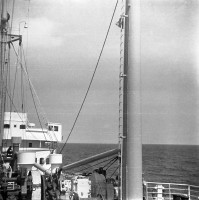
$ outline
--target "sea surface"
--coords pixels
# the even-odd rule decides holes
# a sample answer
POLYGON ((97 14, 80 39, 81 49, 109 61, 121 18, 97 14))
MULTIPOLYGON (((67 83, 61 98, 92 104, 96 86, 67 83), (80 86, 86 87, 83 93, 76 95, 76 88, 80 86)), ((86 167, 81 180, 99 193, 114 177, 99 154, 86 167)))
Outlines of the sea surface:
MULTIPOLYGON (((143 176, 144 180, 154 182, 161 182, 182 183, 195 185, 199 185, 199 146, 179 145, 143 145, 143 176)), ((65 147, 63 151, 63 166, 79 160, 113 149, 119 146, 116 144, 74 144, 68 143, 65 147)), ((107 168, 108 167, 107 171, 109 175, 113 177, 117 175, 118 171, 117 169, 118 165, 117 160, 111 167, 106 163, 111 161, 109 160, 106 162, 100 162, 92 164, 80 169, 76 169, 77 171, 86 172, 90 172, 99 166, 107 168)))

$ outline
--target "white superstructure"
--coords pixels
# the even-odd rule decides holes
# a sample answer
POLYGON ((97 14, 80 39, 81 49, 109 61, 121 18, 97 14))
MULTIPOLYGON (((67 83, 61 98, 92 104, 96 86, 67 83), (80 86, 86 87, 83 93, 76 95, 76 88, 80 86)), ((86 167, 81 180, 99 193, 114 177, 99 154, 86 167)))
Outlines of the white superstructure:
POLYGON ((10 146, 11 138, 14 137, 21 137, 22 139, 22 143, 20 147, 23 148, 33 148, 31 149, 38 148, 43 148, 48 147, 49 143, 52 142, 61 142, 62 138, 62 128, 61 124, 57 123, 47 123, 45 128, 35 128, 33 123, 29 123, 27 118, 27 114, 26 113, 6 112, 5 111, 4 122, 4 132, 3 136, 4 144, 6 143, 8 144, 3 146, 10 146))
POLYGON ((62 128, 61 124, 57 123, 47 123, 45 128, 35 128, 35 124, 31 123, 29 123, 26 113, 9 112, 5 112, 4 119, 4 123, 3 146, 3 151, 7 151, 7 149, 11 146, 12 146, 13 141, 12 140, 13 137, 21 138, 21 142, 19 147, 19 151, 22 152, 35 152, 35 163, 39 164, 43 167, 47 169, 51 168, 50 158, 50 154, 54 152, 54 149, 56 149, 57 142, 61 142, 62 140, 62 128))

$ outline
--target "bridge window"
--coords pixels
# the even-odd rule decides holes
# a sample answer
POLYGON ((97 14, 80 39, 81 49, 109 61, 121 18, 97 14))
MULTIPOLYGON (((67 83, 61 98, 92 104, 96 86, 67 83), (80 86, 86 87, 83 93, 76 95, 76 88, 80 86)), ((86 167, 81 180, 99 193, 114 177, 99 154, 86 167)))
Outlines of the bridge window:
POLYGON ((53 126, 49 126, 48 129, 49 131, 53 131, 53 126))
POLYGON ((26 125, 20 125, 20 129, 26 129, 26 125))
POLYGON ((58 131, 58 126, 54 126, 54 131, 58 131))
POLYGON ((10 128, 10 124, 4 124, 4 128, 10 128))
POLYGON ((40 164, 44 164, 45 162, 44 158, 40 158, 40 164))
POLYGON ((29 143, 29 147, 32 147, 32 143, 29 143))
POLYGON ((49 164, 50 162, 49 158, 46 158, 46 164, 49 164))

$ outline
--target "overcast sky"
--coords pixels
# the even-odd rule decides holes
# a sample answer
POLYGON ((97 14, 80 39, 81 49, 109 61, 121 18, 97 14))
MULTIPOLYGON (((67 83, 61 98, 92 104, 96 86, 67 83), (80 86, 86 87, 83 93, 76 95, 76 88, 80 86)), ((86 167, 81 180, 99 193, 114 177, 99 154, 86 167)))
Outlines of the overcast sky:
MULTIPOLYGON (((28 7, 29 1, 21 0, 16 2, 14 27, 17 32, 20 22, 20 31, 24 38, 23 42, 26 49, 29 73, 49 121, 62 123, 65 138, 69 133, 83 99, 97 61, 113 11, 117 0, 30 0, 30 8, 28 14, 28 7), (23 20, 28 22, 28 29, 23 29, 23 20)), ((142 104, 143 108, 142 119, 142 126, 143 143, 191 144, 199 144, 198 128, 199 124, 198 114, 199 64, 198 58, 199 52, 199 0, 141 0, 141 57, 142 79, 142 104)), ((118 143, 118 104, 119 72, 120 30, 115 24, 119 19, 121 7, 119 3, 113 25, 92 86, 87 99, 69 142, 118 143)), ((30 116, 34 119, 31 108, 29 108, 30 116)))

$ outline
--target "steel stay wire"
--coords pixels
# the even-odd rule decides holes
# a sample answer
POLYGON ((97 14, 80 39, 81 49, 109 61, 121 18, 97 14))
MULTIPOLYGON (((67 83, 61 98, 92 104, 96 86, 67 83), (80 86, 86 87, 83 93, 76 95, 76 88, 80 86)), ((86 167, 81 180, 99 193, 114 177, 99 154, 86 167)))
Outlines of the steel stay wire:
MULTIPOLYGON (((83 168, 78 171, 80 172, 86 170, 95 166, 106 162, 110 160, 110 162, 109 163, 115 159, 117 158, 115 157, 111 158, 110 158, 97 163, 93 165, 91 165, 88 167, 83 168)), ((105 164, 105 166, 106 166, 106 165, 105 164)))
POLYGON ((108 36, 112 23, 115 13, 118 3, 118 0, 116 2, 116 3, 111 19, 105 38, 104 42, 103 43, 102 48, 100 52, 100 54, 97 61, 94 71, 92 76, 88 87, 82 103, 79 110, 77 115, 73 124, 70 132, 62 148, 61 149, 60 153, 62 153, 62 152, 65 147, 65 146, 69 139, 75 126, 80 114, 85 102, 87 97, 93 81, 94 79, 94 77, 98 67, 100 59, 104 49, 108 36))
MULTIPOLYGON (((31 94, 33 99, 33 103, 35 107, 36 112, 40 125, 42 129, 42 131, 44 135, 46 142, 47 140, 46 135, 45 135, 42 124, 40 119, 36 105, 36 104, 33 93, 33 89, 31 81, 29 77, 28 73, 23 66, 21 60, 20 61, 21 66, 25 73, 27 77, 30 88, 31 94)), ((11 43, 12 45, 15 53, 18 58, 18 55, 14 46, 12 42, 11 43)))
MULTIPOLYGON (((118 159, 118 155, 117 157, 114 158, 116 159, 114 159, 108 163, 107 162, 107 166, 109 163, 109 166, 104 170, 108 170, 118 159)), ((104 165, 104 167, 105 167, 105 166, 104 165)))
MULTIPOLYGON (((12 99, 11 95, 10 95, 7 87, 6 86, 6 91, 8 98, 9 96, 10 101, 14 108, 19 117, 22 121, 23 122, 24 122, 20 115, 19 114, 19 113, 12 99)), ((27 126, 26 129, 30 130, 27 126)), ((32 134, 31 130, 30 133, 32 134)))
MULTIPOLYGON (((11 43, 13 47, 15 53, 17 57, 17 61, 15 74, 15 78, 13 92, 12 96, 10 93, 9 95, 8 88, 9 87, 5 86, 7 95, 9 97, 11 106, 11 110, 12 110, 12 106, 13 106, 15 110, 18 114, 18 115, 22 121, 23 122, 24 122, 19 114, 19 112, 18 112, 13 100, 14 98, 14 92, 15 88, 16 80, 17 67, 18 63, 20 63, 22 70, 23 68, 23 66, 21 60, 20 61, 19 56, 15 48, 13 44, 14 43, 11 43)), ((11 114, 10 116, 10 122, 11 120, 11 114)), ((31 134, 33 133, 31 132, 30 132, 31 134)), ((27 128, 28 130, 28 127, 27 128)), ((43 128, 42 129, 43 131, 43 128)))
POLYGON ((25 69, 22 64, 22 66, 26 76, 27 76, 28 82, 29 80, 30 87, 31 87, 33 92, 35 96, 39 107, 42 113, 42 117, 46 124, 47 123, 48 123, 49 120, 47 119, 46 114, 44 111, 44 109, 42 108, 40 100, 33 85, 29 76, 27 66, 27 62, 25 58, 25 54, 23 46, 23 44, 21 44, 23 52, 23 56, 25 64, 25 69))
MULTIPOLYGON (((25 57, 25 53, 23 47, 23 45, 20 46, 22 46, 23 56, 25 64, 25 69, 22 64, 21 62, 21 66, 27 77, 31 93, 32 97, 36 112, 40 125, 42 129, 42 131, 44 135, 46 142, 47 140, 47 139, 45 135, 43 126, 42 125, 41 120, 39 116, 39 112, 37 108, 36 102, 34 96, 35 95, 40 107, 40 108, 43 112, 44 113, 43 109, 42 109, 40 101, 38 96, 37 95, 37 94, 31 81, 27 70, 27 66, 25 57)), ((48 122, 47 117, 43 115, 42 114, 43 119, 47 124, 48 122)), ((51 140, 53 140, 52 135, 50 134, 48 134, 51 140)), ((56 140, 58 138, 55 135, 54 130, 53 133, 55 137, 56 140)))
POLYGON ((112 177, 119 168, 121 166, 117 166, 117 167, 113 173, 111 174, 110 178, 112 178, 112 177))

